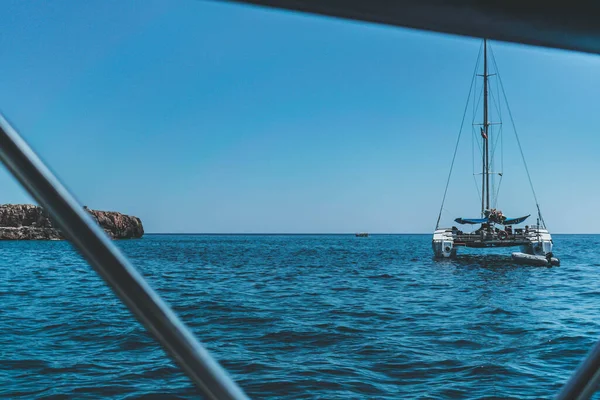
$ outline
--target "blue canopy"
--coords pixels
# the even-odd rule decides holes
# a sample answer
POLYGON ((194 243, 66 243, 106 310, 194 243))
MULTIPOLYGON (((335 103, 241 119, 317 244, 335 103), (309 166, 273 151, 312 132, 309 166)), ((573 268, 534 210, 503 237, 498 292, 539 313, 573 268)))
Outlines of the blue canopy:
MULTIPOLYGON (((460 224, 479 224, 491 222, 489 218, 458 218, 454 221, 460 224)), ((521 223, 525 221, 530 215, 517 218, 506 218, 502 224, 503 225, 513 225, 521 223)))
POLYGON ((519 224, 525 221, 530 215, 526 215, 528 216, 525 216, 517 218, 508 218, 504 221, 503 225, 512 225, 519 224))
POLYGON ((455 221, 456 222, 460 224, 477 224, 486 223, 488 222, 488 218, 470 219, 456 218, 455 221))

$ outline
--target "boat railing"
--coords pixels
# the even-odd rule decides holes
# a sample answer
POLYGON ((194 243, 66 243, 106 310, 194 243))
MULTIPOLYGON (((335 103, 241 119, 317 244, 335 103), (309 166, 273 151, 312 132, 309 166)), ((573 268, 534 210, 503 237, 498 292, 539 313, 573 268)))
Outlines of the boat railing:
POLYGON ((506 238, 501 239, 497 232, 489 233, 487 232, 482 236, 481 232, 474 233, 467 233, 457 234, 453 236, 455 241, 461 241, 486 240, 496 240, 511 241, 526 240, 528 236, 524 233, 515 233, 507 234, 506 238))

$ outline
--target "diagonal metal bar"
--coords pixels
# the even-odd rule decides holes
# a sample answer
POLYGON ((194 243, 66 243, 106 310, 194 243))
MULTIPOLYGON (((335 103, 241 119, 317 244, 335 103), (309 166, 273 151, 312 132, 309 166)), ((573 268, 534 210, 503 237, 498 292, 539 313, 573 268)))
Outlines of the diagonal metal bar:
POLYGON ((570 378, 562 388, 556 399, 559 400, 571 400, 575 399, 580 400, 589 399, 597 390, 600 383, 600 342, 598 342, 591 350, 585 359, 584 359, 570 378))
POLYGON ((175 361, 197 386, 202 394, 209 399, 243 400, 248 398, 217 362, 216 362, 154 290, 149 286, 141 275, 128 261, 100 228, 83 209, 8 122, 0 114, 0 159, 17 179, 43 208, 47 210, 62 232, 139 320, 161 344, 175 361))

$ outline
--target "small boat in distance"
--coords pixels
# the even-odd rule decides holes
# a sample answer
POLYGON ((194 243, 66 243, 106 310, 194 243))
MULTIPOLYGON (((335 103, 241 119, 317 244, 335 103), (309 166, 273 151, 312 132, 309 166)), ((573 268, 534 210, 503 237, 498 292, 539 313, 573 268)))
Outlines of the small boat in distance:
POLYGON ((369 235, 369 234, 365 232, 360 232, 362 233, 356 233, 355 236, 358 237, 368 237, 369 235))
MULTIPOLYGON (((497 207, 498 193, 504 172, 496 170, 494 166, 495 152, 498 147, 502 148, 502 140, 498 141, 502 132, 501 121, 490 122, 488 100, 490 95, 498 113, 500 92, 506 98, 493 53, 492 57, 495 67, 495 74, 490 74, 488 70, 488 48, 487 39, 483 40, 483 73, 477 75, 483 78, 482 92, 476 93, 472 90, 474 100, 483 98, 482 110, 483 114, 482 123, 475 123, 475 117, 472 130, 474 140, 473 153, 477 147, 481 152, 481 158, 476 161, 481 167, 481 172, 475 173, 475 158, 473 165, 473 176, 481 175, 481 180, 474 178, 481 203, 480 216, 473 218, 455 218, 455 224, 478 227, 471 232, 464 232, 456 227, 446 228, 439 227, 441 217, 460 138, 460 131, 456 146, 436 226, 432 240, 433 251, 436 258, 454 258, 459 247, 475 248, 510 247, 520 247, 522 253, 513 253, 512 257, 515 262, 534 265, 559 265, 559 260, 552 255, 553 240, 544 222, 518 137, 517 142, 525 167, 537 209, 537 224, 526 225, 523 229, 516 226, 526 221, 530 215, 511 218, 506 216, 497 207), (494 75, 499 86, 496 97, 488 87, 488 78, 494 75), (498 179, 497 188, 494 188, 495 179, 498 179), (490 188, 490 177, 492 177, 492 188, 490 188)), ((474 103, 473 111, 478 111, 478 104, 474 103)), ((477 66, 472 82, 476 82, 477 66)), ((468 107, 465 107, 464 122, 468 107)), ((511 121, 512 116, 506 103, 511 121)), ((500 167, 504 165, 502 160, 500 167)))

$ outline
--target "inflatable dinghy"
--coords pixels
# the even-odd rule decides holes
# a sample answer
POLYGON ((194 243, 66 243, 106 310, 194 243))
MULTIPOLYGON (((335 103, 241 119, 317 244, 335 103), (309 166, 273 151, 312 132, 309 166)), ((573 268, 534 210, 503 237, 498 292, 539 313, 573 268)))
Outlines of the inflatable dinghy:
POLYGON ((514 252, 516 253, 512 253, 512 258, 514 262, 521 264, 533 265, 538 266, 550 266, 548 265, 556 266, 560 266, 560 261, 557 257, 552 257, 549 262, 545 256, 532 255, 524 253, 518 252, 514 252))

